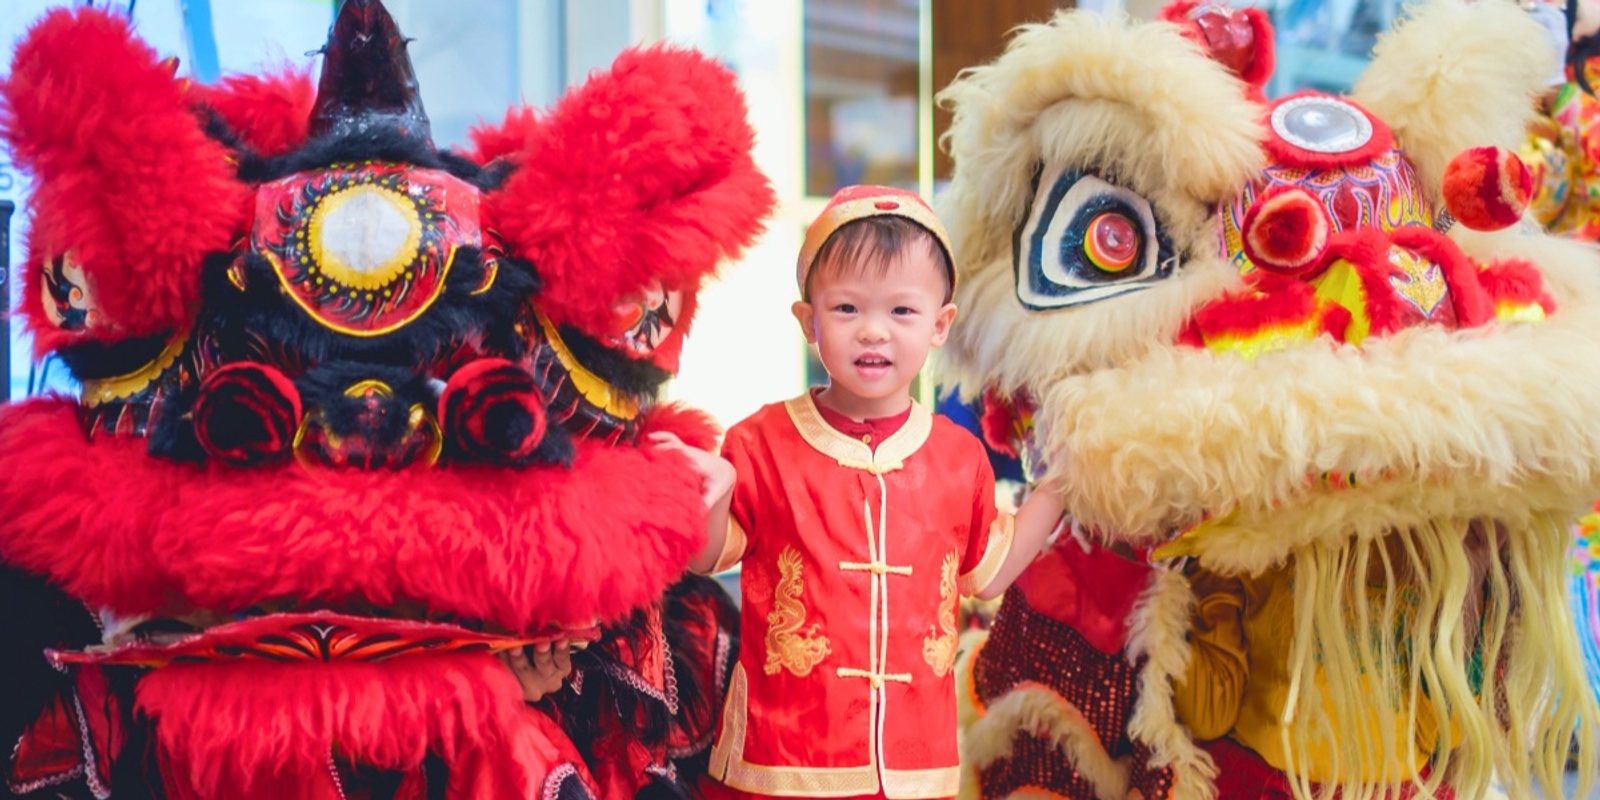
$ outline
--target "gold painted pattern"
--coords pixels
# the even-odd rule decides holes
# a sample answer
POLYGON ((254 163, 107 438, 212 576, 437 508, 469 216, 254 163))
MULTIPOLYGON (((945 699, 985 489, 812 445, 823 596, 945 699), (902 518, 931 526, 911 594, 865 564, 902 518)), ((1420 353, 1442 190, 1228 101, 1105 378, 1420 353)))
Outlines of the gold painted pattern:
POLYGON ((764 673, 774 675, 784 668, 798 677, 804 677, 832 651, 829 639, 820 632, 820 624, 814 624, 804 632, 806 613, 803 597, 804 587, 801 556, 798 550, 791 546, 781 552, 778 559, 780 578, 774 593, 773 609, 768 616, 769 627, 766 636, 766 658, 764 673))
POLYGON ((259 249, 258 253, 269 261, 284 293, 319 325, 339 333, 362 338, 372 338, 388 334, 403 328, 426 313, 444 293, 458 249, 455 244, 450 244, 436 284, 422 305, 403 314, 393 323, 374 329, 357 328, 328 319, 311 299, 304 297, 296 288, 279 257, 269 249, 259 249))
POLYGON ((582 366, 561 337, 555 325, 540 314, 538 319, 546 339, 562 367, 566 369, 573 385, 585 399, 608 414, 619 419, 632 420, 639 416, 640 408, 637 398, 620 390, 582 366))
POLYGON ((393 189, 378 185, 364 184, 353 188, 339 190, 323 198, 313 212, 309 226, 309 238, 312 257, 325 274, 337 283, 362 291, 374 291, 382 288, 400 277, 419 255, 423 231, 422 222, 412 201, 393 189), (374 196, 403 219, 407 229, 406 238, 383 263, 369 268, 344 263, 325 243, 327 218, 354 199, 374 196))
POLYGON ((150 386, 176 361, 189 341, 189 332, 185 331, 174 336, 154 360, 127 374, 98 380, 87 380, 83 382, 81 400, 87 406, 92 408, 106 403, 131 397, 150 386))
POLYGON ((930 666, 937 677, 947 676, 954 666, 958 636, 956 629, 956 612, 958 601, 958 586, 957 582, 958 558, 956 553, 951 552, 944 558, 941 570, 940 593, 940 608, 937 626, 930 626, 930 634, 923 639, 923 658, 930 666))
POLYGON ((1409 301, 1430 319, 1447 294, 1447 287, 1440 267, 1406 252, 1390 251, 1388 261, 1399 270, 1388 279, 1397 293, 1409 301))

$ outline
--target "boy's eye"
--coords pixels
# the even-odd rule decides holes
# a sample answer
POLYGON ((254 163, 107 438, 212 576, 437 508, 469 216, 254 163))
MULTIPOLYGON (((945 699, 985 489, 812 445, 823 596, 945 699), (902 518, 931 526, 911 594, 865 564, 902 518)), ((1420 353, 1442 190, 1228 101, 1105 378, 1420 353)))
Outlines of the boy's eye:
POLYGON ((903 306, 899 306, 893 309, 893 313, 897 315, 908 315, 915 314, 916 310, 910 307, 903 306))
POLYGON ((855 313, 857 310, 853 304, 841 304, 835 307, 835 310, 842 313, 855 313))

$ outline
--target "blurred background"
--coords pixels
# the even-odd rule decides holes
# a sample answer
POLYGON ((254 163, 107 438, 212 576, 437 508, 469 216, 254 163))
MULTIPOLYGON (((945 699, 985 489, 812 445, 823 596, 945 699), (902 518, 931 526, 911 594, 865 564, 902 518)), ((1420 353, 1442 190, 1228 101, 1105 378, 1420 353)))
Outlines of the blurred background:
MULTIPOLYGON (((792 266, 805 225, 837 187, 860 181, 896 185, 934 195, 951 166, 935 145, 948 120, 934 108, 932 96, 963 68, 988 61, 1000 53, 1008 30, 1075 4, 1050 0, 386 0, 411 43, 426 106, 440 145, 459 145, 479 120, 498 119, 511 104, 547 105, 628 46, 664 40, 695 46, 721 59, 740 76, 758 135, 757 160, 772 178, 781 200, 763 241, 702 296, 700 317, 670 394, 711 412, 726 426, 765 404, 823 380, 787 310, 795 296, 792 266)), ((165 55, 178 56, 183 74, 205 83, 232 72, 316 65, 337 0, 97 0, 131 15, 140 33, 165 55)), ((1270 8, 1280 30, 1278 77, 1270 88, 1275 96, 1301 87, 1341 90, 1359 73, 1374 38, 1396 15, 1396 0, 1291 0, 1270 8)), ((19 322, 13 319, 1 363, 9 363, 9 397, 69 387, 61 365, 35 361, 19 322)), ((73 0, 5 0, 0 3, 0 39, 7 55, 29 24, 51 7, 74 4, 73 0)), ((26 181, 0 156, 0 198, 17 203, 10 260, 21 262, 26 231, 26 181)), ((1089 10, 1149 17, 1158 0, 1080 0, 1089 10)), ((18 281, 5 281, 14 304, 18 281)))

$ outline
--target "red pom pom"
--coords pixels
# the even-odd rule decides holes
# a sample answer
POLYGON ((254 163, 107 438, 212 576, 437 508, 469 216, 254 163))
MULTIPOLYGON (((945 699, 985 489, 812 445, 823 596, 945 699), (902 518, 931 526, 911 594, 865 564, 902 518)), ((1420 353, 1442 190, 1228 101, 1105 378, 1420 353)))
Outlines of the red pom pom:
POLYGON ((1261 100, 1261 90, 1272 75, 1275 64, 1274 33, 1268 15, 1259 8, 1233 9, 1223 2, 1208 0, 1174 0, 1157 12, 1156 19, 1176 24, 1184 35, 1201 46, 1209 56, 1227 68, 1251 87, 1252 99, 1261 100))
POLYGON ((504 359, 486 358, 471 362, 452 375, 440 399, 440 415, 447 445, 456 457, 495 463, 524 463, 532 456, 544 435, 547 424, 544 401, 527 371, 504 359))
POLYGON ((1245 216, 1241 228, 1244 251, 1256 267, 1291 276, 1305 275, 1320 267, 1333 229, 1329 212, 1315 196, 1298 186, 1279 186, 1259 195, 1245 216))
POLYGON ((302 413, 300 395, 293 383, 274 367, 251 362, 235 362, 213 371, 203 382, 193 413, 193 423, 197 441, 210 457, 237 466, 250 466, 279 460, 288 453, 302 413))
POLYGON ((1466 150, 1454 157, 1447 167, 1443 181, 1442 193, 1446 207, 1459 223, 1474 230, 1491 231, 1503 229, 1516 223, 1529 205, 1533 190, 1533 177, 1525 164, 1513 152, 1495 147, 1478 147, 1466 150))
POLYGON ((1008 400, 991 388, 986 390, 983 396, 980 423, 984 441, 990 450, 1012 458, 1019 456, 1015 440, 1017 425, 1018 409, 1008 400))

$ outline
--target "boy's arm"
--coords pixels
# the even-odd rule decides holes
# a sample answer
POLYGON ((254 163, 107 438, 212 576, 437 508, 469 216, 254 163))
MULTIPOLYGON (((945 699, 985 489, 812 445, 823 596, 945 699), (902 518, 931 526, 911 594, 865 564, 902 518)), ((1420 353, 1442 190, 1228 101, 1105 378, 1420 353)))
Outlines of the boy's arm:
POLYGON ((1059 525, 1063 512, 1063 506, 1054 487, 1047 484, 1034 489, 1015 514, 1012 544, 999 569, 991 580, 975 596, 986 601, 1000 596, 1034 559, 1043 551, 1049 536, 1059 525))
MULTIPOLYGON (((733 566, 723 561, 730 561, 743 552, 745 545, 743 531, 730 524, 732 520, 730 509, 732 497, 732 483, 730 479, 727 489, 708 507, 707 522, 707 543, 690 562, 689 569, 698 574, 711 574, 733 566)), ((716 459, 727 465, 731 474, 733 466, 723 459, 716 459)))
POLYGON ((742 553, 745 544, 741 529, 731 523, 730 510, 737 473, 731 462, 715 454, 687 445, 671 433, 660 432, 649 435, 649 439, 654 446, 678 452, 688 459, 702 481, 703 499, 707 506, 707 542, 691 560, 688 567, 696 573, 707 574, 732 565, 720 563, 726 558, 732 558, 742 553))

